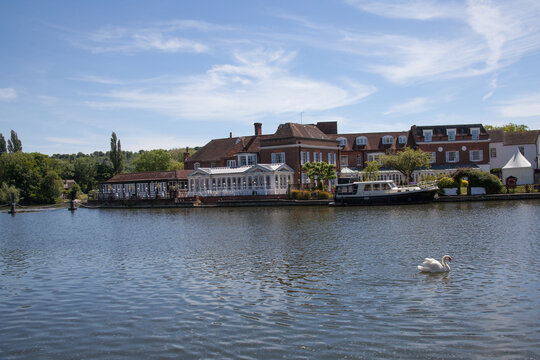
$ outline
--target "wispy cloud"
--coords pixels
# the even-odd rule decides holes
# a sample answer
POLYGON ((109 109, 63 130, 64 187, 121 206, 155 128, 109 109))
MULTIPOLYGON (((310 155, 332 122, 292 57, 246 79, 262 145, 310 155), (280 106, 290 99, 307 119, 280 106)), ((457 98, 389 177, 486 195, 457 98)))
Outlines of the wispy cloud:
POLYGON ((497 107, 498 112, 500 116, 508 118, 525 117, 540 117, 540 93, 533 93, 516 98, 502 104, 501 106, 497 107))
POLYGON ((15 90, 12 88, 0 88, 0 101, 7 101, 14 100, 16 97, 17 99, 17 94, 15 90))
POLYGON ((425 112, 431 109, 431 105, 429 100, 424 97, 417 97, 413 99, 399 104, 397 104, 392 106, 386 111, 382 114, 385 115, 399 116, 415 114, 425 112))
POLYGON ((205 120, 246 121, 269 115, 328 110, 357 103, 374 92, 374 87, 347 80, 343 80, 336 84, 312 79, 291 74, 290 67, 296 56, 295 52, 254 50, 249 52, 236 51, 234 55, 235 63, 229 64, 215 65, 203 75, 183 79, 180 83, 163 87, 159 92, 151 85, 152 90, 127 88, 116 89, 103 94, 104 100, 90 101, 87 105, 98 108, 130 108, 164 112, 174 117, 205 120))
POLYGON ((388 1, 380 0, 376 1, 370 0, 345 0, 345 2, 363 11, 372 13, 384 17, 405 19, 426 20, 441 18, 460 18, 464 8, 458 3, 451 1, 446 1, 442 3, 437 1, 421 0, 402 2, 404 1, 388 1))
POLYGON ((498 86, 497 81, 498 83, 498 77, 496 76, 494 76, 491 80, 489 84, 489 89, 490 89, 488 93, 482 97, 482 101, 485 101, 491 97, 494 93, 498 86))

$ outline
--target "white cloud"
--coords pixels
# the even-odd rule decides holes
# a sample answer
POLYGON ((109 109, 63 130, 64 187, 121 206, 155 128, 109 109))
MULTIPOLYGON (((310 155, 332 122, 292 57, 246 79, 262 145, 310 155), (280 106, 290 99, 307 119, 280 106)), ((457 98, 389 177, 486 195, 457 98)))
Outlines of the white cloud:
POLYGON ((540 93, 535 93, 527 95, 512 100, 505 103, 497 108, 500 116, 509 118, 524 117, 540 117, 540 93))
POLYGON ((363 11, 372 13, 383 17, 422 20, 428 20, 440 18, 458 18, 462 15, 463 8, 460 4, 450 1, 441 2, 425 0, 408 1, 406 2, 402 1, 364 0, 346 0, 347 3, 363 11))
POLYGON ((289 68, 295 56, 295 52, 257 50, 249 52, 235 52, 235 64, 215 65, 203 75, 187 78, 174 85, 162 86, 163 90, 153 90, 128 88, 113 90, 104 94, 105 100, 88 102, 89 106, 100 108, 130 108, 164 112, 174 117, 201 120, 248 121, 269 115, 328 110, 357 103, 374 92, 374 87, 344 80, 338 85, 290 74, 289 68))
POLYGON ((406 102, 394 105, 390 107, 387 111, 382 114, 385 115, 389 115, 398 116, 414 114, 422 113, 431 109, 430 103, 428 99, 424 97, 417 97, 413 99, 406 102))
POLYGON ((8 101, 17 98, 17 94, 15 90, 12 88, 0 88, 0 101, 8 101))
POLYGON ((489 88, 490 90, 487 94, 482 97, 482 101, 485 101, 491 97, 494 93, 498 86, 497 82, 498 80, 497 76, 494 76, 491 80, 489 84, 489 88))

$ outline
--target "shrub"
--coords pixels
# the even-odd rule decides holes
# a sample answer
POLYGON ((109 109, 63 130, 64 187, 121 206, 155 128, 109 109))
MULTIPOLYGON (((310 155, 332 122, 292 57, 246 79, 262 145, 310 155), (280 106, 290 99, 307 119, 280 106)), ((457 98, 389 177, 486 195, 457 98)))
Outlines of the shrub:
POLYGON ((312 193, 312 198, 320 200, 324 200, 329 199, 331 198, 331 194, 329 192, 318 190, 316 190, 316 191, 312 193))
POLYGON ((440 189, 449 188, 457 188, 458 186, 456 181, 452 178, 445 176, 447 177, 443 177, 439 180, 437 184, 440 189))
POLYGON ((485 188, 487 194, 495 194, 500 192, 502 188, 502 184, 498 177, 489 173, 480 170, 470 169, 460 169, 453 174, 453 179, 457 181, 463 177, 468 177, 469 186, 474 187, 481 187, 485 188))
POLYGON ((291 196, 293 199, 300 200, 309 200, 311 197, 311 192, 307 190, 292 190, 291 192, 291 196))

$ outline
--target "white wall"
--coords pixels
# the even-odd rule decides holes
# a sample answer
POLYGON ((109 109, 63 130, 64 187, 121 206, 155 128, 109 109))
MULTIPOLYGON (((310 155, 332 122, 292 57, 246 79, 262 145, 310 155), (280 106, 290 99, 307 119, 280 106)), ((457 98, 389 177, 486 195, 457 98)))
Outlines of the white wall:
MULTIPOLYGON (((518 145, 505 146, 501 143, 491 143, 490 148, 497 148, 497 158, 490 158, 490 168, 502 168, 510 159, 518 149, 518 145)), ((538 155, 538 149, 536 144, 526 144, 523 145, 525 153, 524 155, 526 159, 530 162, 533 168, 538 168, 538 163, 537 165, 536 159, 538 155)))

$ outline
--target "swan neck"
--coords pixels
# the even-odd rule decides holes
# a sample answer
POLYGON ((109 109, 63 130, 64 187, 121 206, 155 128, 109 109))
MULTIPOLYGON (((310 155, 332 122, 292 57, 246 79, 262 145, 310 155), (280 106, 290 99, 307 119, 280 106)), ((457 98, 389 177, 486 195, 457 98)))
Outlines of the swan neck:
POLYGON ((445 257, 443 257, 442 260, 443 265, 446 269, 450 270, 450 267, 448 263, 446 262, 447 258, 445 257))

